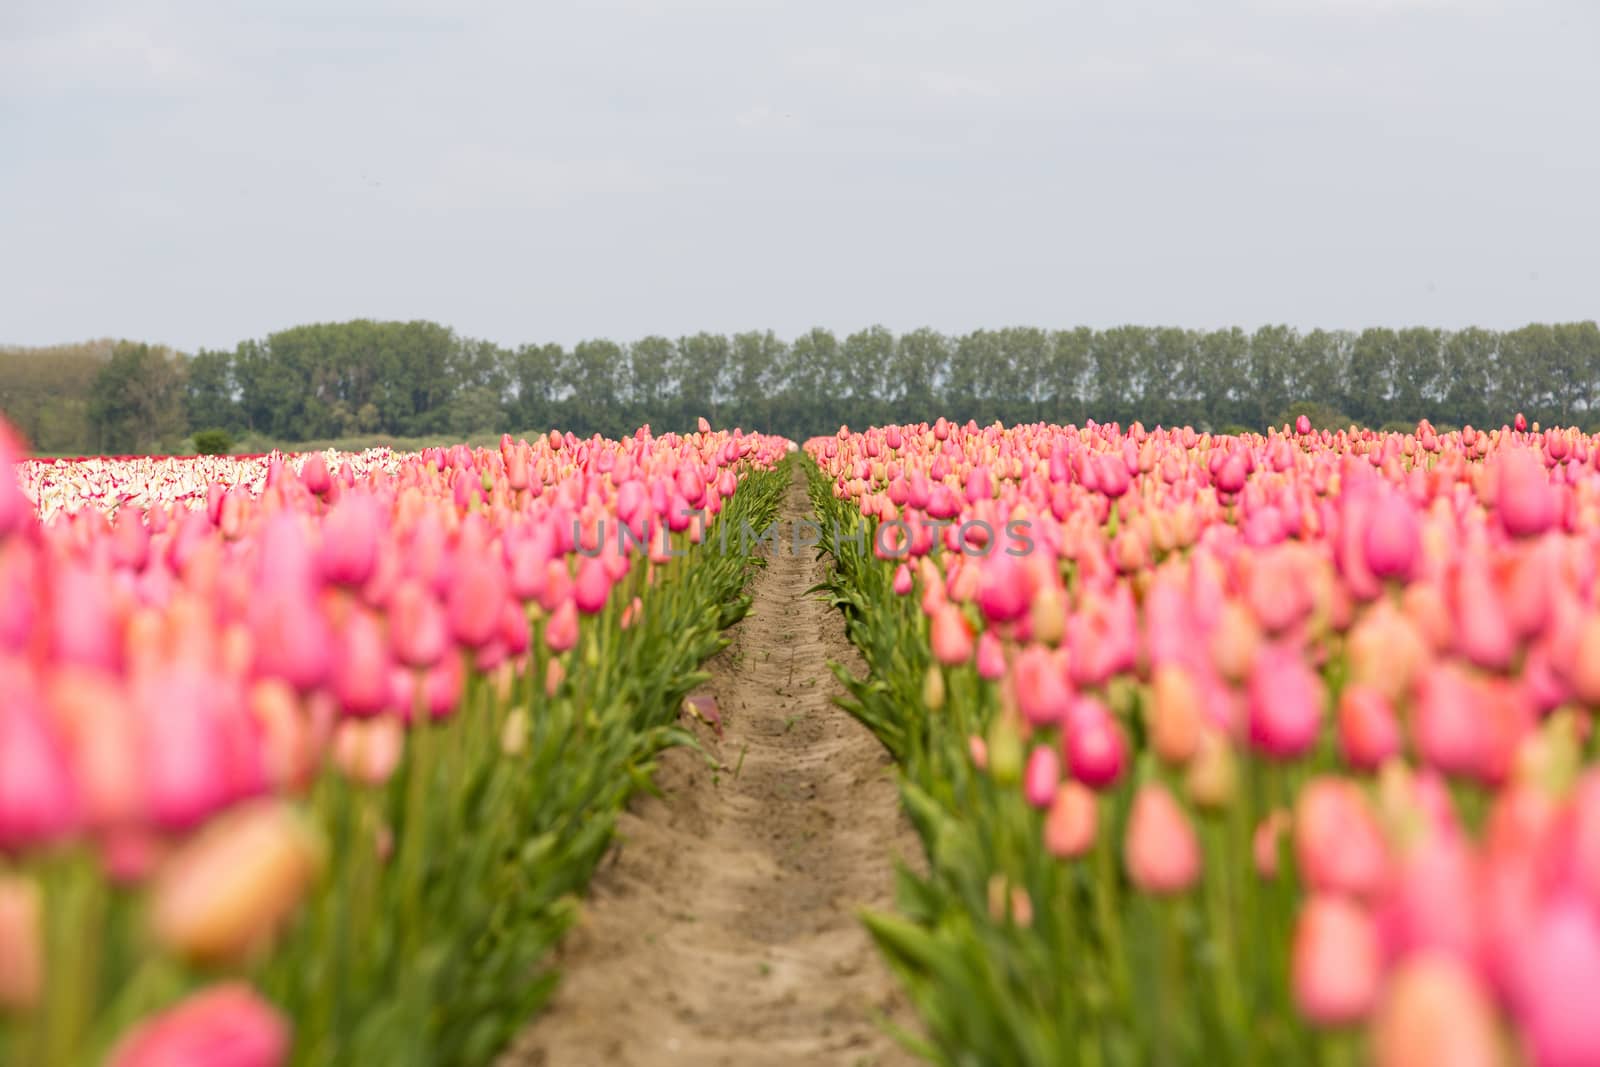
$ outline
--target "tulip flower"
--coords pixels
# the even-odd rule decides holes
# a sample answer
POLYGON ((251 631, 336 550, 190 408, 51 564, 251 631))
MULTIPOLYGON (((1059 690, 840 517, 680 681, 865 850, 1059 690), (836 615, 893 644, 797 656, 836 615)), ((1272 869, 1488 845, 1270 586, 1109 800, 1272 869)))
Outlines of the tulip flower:
POLYGON ((1030 805, 1041 810, 1051 807, 1061 778, 1059 759, 1054 749, 1047 745, 1039 745, 1032 750, 1028 758, 1023 778, 1024 796, 1030 805))
POLYGON ((968 662, 973 654, 973 641, 971 629, 958 607, 950 602, 941 605, 932 619, 931 638, 934 655, 942 663, 948 666, 956 666, 968 662))
POLYGON ((1372 1056, 1375 1067, 1499 1067, 1504 1061, 1491 999, 1476 977, 1456 960, 1425 954, 1402 963, 1388 981, 1373 1023, 1372 1056))
POLYGON ((280 1013, 242 983, 227 983, 196 993, 172 1008, 140 1023, 117 1044, 108 1061, 108 1067, 278 1067, 288 1061, 291 1029, 280 1013))
POLYGON ((1292 978, 1296 1007, 1314 1025, 1325 1027, 1350 1025, 1365 1018, 1377 1000, 1383 969, 1379 940, 1373 920, 1362 907, 1340 896, 1314 896, 1303 908, 1296 925, 1292 955, 1292 978))
POLYGON ((1294 840, 1297 865, 1305 882, 1316 892, 1362 897, 1374 895, 1382 888, 1387 872, 1386 850, 1378 824, 1357 787, 1343 779, 1323 775, 1301 788, 1294 811, 1294 840))
MULTIPOLYGON (((54 843, 77 829, 82 813, 81 793, 71 770, 67 746, 29 694, 7 690, 7 699, 0 703, 0 852, 54 843)), ((0 662, 0 687, 6 687, 6 665, 0 662)))
POLYGON ((1068 779, 1060 783, 1054 794, 1045 821, 1043 842, 1047 852, 1060 859, 1073 859, 1085 856, 1093 844, 1097 833, 1098 817, 1098 804, 1095 793, 1081 783, 1068 779))
MULTIPOLYGON (((1063 721, 1071 705, 1072 697, 1062 666, 1052 654, 1040 646, 1031 645, 1019 654, 1012 666, 1011 682, 1018 706, 1029 723, 1036 726, 1052 725, 1063 721)), ((980 657, 984 650, 984 644, 980 641, 980 657)))
POLYGON ((1285 647, 1266 649, 1257 659, 1250 673, 1248 686, 1250 735, 1256 746, 1269 756, 1279 759, 1291 759, 1307 753, 1317 740, 1323 714, 1324 692, 1322 682, 1301 658, 1285 647))
POLYGON ((280 801, 264 800, 231 810, 208 824, 164 863, 150 890, 150 924, 155 938, 164 948, 192 961, 211 964, 238 963, 264 948, 280 925, 296 909, 320 865, 320 844, 301 816, 280 801))
POLYGON ((1149 726, 1151 747, 1164 762, 1176 766, 1186 764, 1195 754, 1199 747, 1203 723, 1202 698, 1198 686, 1189 672, 1177 664, 1167 664, 1157 668, 1152 679, 1149 707, 1149 726))
POLYGON ((1507 532, 1515 537, 1528 537, 1542 533, 1557 522, 1559 504, 1544 467, 1531 449, 1511 448, 1503 455, 1498 466, 1495 502, 1496 512, 1507 532))
POLYGON ((1182 893, 1192 887, 1199 878, 1201 865, 1199 844, 1189 820, 1164 786, 1152 782, 1141 786, 1135 795, 1128 823, 1125 844, 1125 859, 1130 880, 1142 892, 1157 895, 1182 893))
POLYGON ((1340 750, 1344 758, 1352 767, 1363 770, 1374 770, 1400 751, 1402 739, 1399 726, 1391 706, 1383 693, 1374 687, 1357 683, 1348 685, 1340 695, 1338 710, 1338 726, 1340 750))
POLYGON ((1121 731, 1106 708, 1093 698, 1086 697, 1077 699, 1069 710, 1065 735, 1066 761, 1072 776, 1092 788, 1100 789, 1109 788, 1120 778, 1127 761, 1127 747, 1121 731))

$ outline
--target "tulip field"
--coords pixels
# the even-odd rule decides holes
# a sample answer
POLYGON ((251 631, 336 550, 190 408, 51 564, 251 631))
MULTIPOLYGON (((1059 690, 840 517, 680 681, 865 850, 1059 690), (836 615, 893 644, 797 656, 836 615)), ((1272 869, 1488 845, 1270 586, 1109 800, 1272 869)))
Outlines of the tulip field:
POLYGON ((832 536, 833 592, 873 673, 853 686, 852 708, 901 762, 905 803, 929 855, 926 874, 902 873, 898 913, 870 916, 872 933, 921 1010, 928 1051, 945 1064, 1376 1063, 1385 1067, 1600 1064, 1600 780, 1592 715, 1600 700, 1600 610, 1595 579, 1600 536, 1600 441, 1569 430, 1528 431, 1519 423, 1489 432, 1312 432, 1306 424, 1242 438, 1117 426, 894 426, 809 440, 813 497, 828 529, 865 515, 875 535, 832 536))
POLYGON ((1600 477, 1600 436, 1515 423, 1488 431, 1316 431, 1301 422, 1242 436, 1115 425, 896 424, 806 441, 728 430, 581 438, 555 432, 494 447, 230 457, 30 460, 0 423, 0 1065, 155 1067, 489 1063, 545 1003, 557 979, 551 958, 626 806, 668 747, 694 743, 679 714, 750 602, 743 587, 762 550, 738 534, 783 520, 813 523, 830 571, 819 591, 841 609, 866 672, 836 667, 853 713, 893 756, 903 804, 926 858, 899 871, 895 905, 863 920, 919 1016, 906 1048, 950 1067, 1255 1063, 1451 1067, 1600 1065, 1600 477), (780 514, 785 486, 804 476, 814 514, 780 514))
POLYGON ((551 991, 547 953, 574 916, 573 898, 606 848, 615 816, 663 747, 680 741, 679 704, 741 611, 746 557, 705 544, 722 523, 764 525, 784 484, 774 469, 793 446, 781 438, 720 433, 581 440, 556 434, 491 449, 227 459, 24 462, 0 425, 0 681, 0 1062, 12 1067, 276 1067, 281 1064, 471 1064, 488 1062, 551 991))

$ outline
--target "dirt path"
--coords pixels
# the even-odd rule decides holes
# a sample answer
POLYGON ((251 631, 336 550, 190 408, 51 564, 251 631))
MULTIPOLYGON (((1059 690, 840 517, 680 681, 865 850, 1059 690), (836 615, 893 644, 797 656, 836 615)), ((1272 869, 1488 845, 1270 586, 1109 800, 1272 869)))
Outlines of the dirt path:
MULTIPOLYGON (((604 1065, 832 1065, 885 1067, 917 1062, 881 1031, 879 1017, 910 1027, 913 1015, 854 915, 858 907, 886 907, 892 895, 892 859, 917 855, 916 839, 899 812, 890 759, 866 730, 830 702, 839 687, 826 666, 830 658, 861 669, 837 612, 806 592, 823 574, 808 548, 794 555, 784 543, 752 579, 753 608, 709 668, 726 735, 719 740, 702 728, 702 740, 722 770, 709 769, 704 756, 684 749, 668 753, 656 780, 666 795, 642 799, 622 820, 618 845, 596 876, 583 920, 562 949, 563 982, 553 1003, 504 1056, 501 1067, 600 1067, 604 1065)), ((780 531, 811 513, 798 469, 782 509, 780 531)))

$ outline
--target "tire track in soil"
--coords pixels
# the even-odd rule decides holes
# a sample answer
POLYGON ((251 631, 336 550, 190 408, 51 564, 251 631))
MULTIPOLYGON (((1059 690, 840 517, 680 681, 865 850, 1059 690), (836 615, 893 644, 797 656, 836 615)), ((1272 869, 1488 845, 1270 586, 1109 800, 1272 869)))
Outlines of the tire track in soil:
POLYGON ((841 689, 826 665, 832 659, 863 670, 837 611, 806 591, 826 574, 810 549, 789 552, 790 523, 811 517, 802 472, 797 466, 780 511, 780 545, 751 579, 752 609, 733 631, 731 645, 711 661, 707 691, 716 698, 726 733, 721 740, 696 723, 697 735, 723 769, 713 771, 702 754, 679 748, 664 754, 656 779, 663 797, 641 796, 620 821, 618 841, 591 884, 582 919, 558 952, 563 979, 554 1000, 500 1060, 501 1067, 653 1067, 657 1065, 826 1065, 893 1067, 920 1062, 896 1045, 875 1020, 882 1016, 910 1029, 915 1015, 854 914, 859 907, 886 908, 892 902, 893 860, 920 858, 916 838, 900 810, 891 759, 866 729, 830 701, 841 689))

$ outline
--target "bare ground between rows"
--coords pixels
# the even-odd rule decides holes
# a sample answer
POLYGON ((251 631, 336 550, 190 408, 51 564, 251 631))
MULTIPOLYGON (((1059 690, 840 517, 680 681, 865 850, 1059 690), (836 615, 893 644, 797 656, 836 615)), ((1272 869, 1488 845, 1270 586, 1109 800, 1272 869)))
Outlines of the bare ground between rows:
MULTIPOLYGON (((734 630, 732 644, 711 662, 708 690, 722 709, 724 737, 698 729, 709 756, 681 748, 666 754, 656 778, 663 797, 641 797, 621 819, 618 841, 592 883, 583 918, 561 949, 562 985, 548 1009, 521 1035, 501 1061, 502 1067, 589 1067, 593 1065, 896 1065, 916 1063, 882 1030, 880 1019, 913 1028, 912 1011, 855 916, 858 908, 890 906, 894 859, 918 856, 916 839, 900 811, 890 758, 865 729, 830 701, 840 690, 827 665, 830 659, 863 669, 836 610, 806 592, 824 573, 807 549, 793 555, 783 540, 751 580, 752 610, 734 630)), ((781 509, 783 524, 810 516, 799 470, 781 509)))

